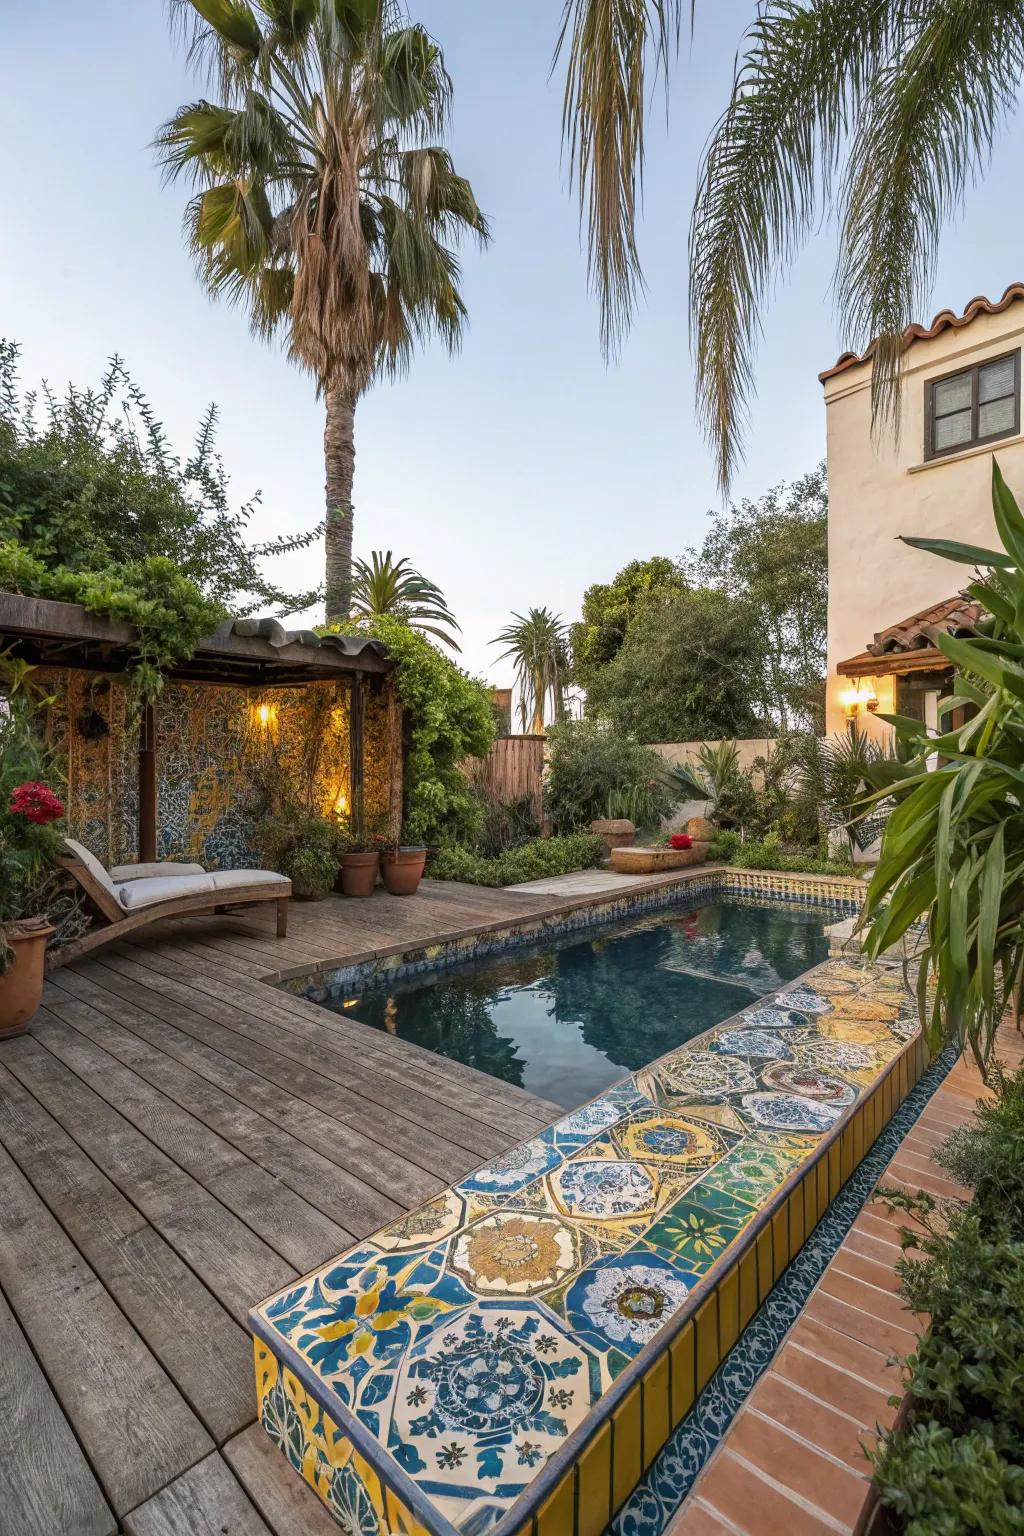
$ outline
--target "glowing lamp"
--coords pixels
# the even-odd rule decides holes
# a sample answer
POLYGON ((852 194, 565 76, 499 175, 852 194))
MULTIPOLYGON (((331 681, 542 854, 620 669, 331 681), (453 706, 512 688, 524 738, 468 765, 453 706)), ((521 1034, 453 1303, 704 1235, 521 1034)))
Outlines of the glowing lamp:
POLYGON ((849 690, 841 694, 840 698, 847 720, 854 720, 864 710, 873 713, 878 709, 879 700, 871 682, 849 690))

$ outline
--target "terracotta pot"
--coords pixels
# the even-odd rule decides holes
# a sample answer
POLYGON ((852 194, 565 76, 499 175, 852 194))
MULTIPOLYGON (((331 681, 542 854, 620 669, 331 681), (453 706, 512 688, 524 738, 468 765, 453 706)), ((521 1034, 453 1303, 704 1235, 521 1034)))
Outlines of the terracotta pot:
POLYGON ((379 870, 380 856, 376 851, 341 854, 340 859, 342 892, 347 896, 358 897, 368 897, 373 894, 379 870))
POLYGON ((415 894, 423 874, 427 855, 426 847, 402 847, 382 855, 381 862, 381 873, 386 888, 391 895, 402 896, 415 894))
POLYGON ((616 847, 630 846, 636 837, 636 829, 633 822, 625 818, 620 819, 595 819, 590 825, 591 832, 601 838, 604 845, 606 854, 610 854, 616 847))
POLYGON ((6 925, 5 936, 14 953, 14 960, 0 976, 0 1039, 22 1034, 35 1014, 41 1001, 46 943, 55 931, 43 918, 6 925))

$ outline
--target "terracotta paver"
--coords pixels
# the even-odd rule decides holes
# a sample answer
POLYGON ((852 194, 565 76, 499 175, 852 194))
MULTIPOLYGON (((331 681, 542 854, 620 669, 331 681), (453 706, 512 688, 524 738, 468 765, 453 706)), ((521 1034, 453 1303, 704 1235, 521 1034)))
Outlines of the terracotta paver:
MULTIPOLYGON (((862 1452, 878 1425, 891 1425, 897 1411, 888 1398, 903 1391, 900 1368, 890 1357, 909 1353, 926 1321, 906 1311, 898 1294, 899 1229, 909 1224, 907 1215, 875 1203, 861 1211, 769 1368, 756 1385, 669 1528, 666 1536, 819 1536, 820 1532, 853 1533, 870 1490, 869 1466, 862 1452)), ((971 1121, 978 1098, 987 1096, 974 1066, 961 1061, 949 1073, 894 1156, 880 1183, 929 1190, 941 1198, 966 1197, 970 1193, 947 1176, 930 1155, 956 1128, 971 1121)), ((1024 1039, 1005 1021, 998 1037, 999 1056, 1012 1071, 1024 1061, 1024 1039)))

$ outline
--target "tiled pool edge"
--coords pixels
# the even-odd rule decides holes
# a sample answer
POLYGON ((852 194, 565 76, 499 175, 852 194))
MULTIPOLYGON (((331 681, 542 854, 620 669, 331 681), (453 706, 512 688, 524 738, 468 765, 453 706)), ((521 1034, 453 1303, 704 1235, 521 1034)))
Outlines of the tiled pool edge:
POLYGON ((676 879, 614 897, 602 893, 546 914, 527 916, 515 923, 493 922, 416 946, 394 946, 343 966, 325 962, 312 972, 300 969, 265 978, 278 987, 320 1004, 333 995, 348 997, 472 961, 489 959, 517 948, 683 904, 687 898, 706 898, 728 893, 750 898, 841 908, 846 916, 855 915, 864 896, 864 883, 853 878, 829 876, 797 876, 718 866, 682 872, 676 879))
POLYGON ((941 1086, 958 1059, 956 1050, 948 1049, 927 1066, 832 1203, 750 1323, 740 1347, 732 1347, 684 1420, 678 1425, 610 1526, 609 1536, 660 1536, 669 1529, 714 1453, 725 1438, 734 1419, 758 1381, 768 1371, 814 1289, 871 1198, 877 1184, 902 1143, 941 1086))
MULTIPOLYGON (((492 1536, 600 1536, 666 1443, 793 1258, 798 1255, 828 1209, 922 1074, 925 1053, 917 1036, 883 1069, 872 1087, 841 1116, 808 1158, 755 1217, 735 1251, 728 1251, 693 1290, 693 1302, 625 1370, 508 1514, 487 1529, 492 1536)), ((360 1448, 350 1446, 354 1472, 376 1490, 373 1499, 392 1531, 454 1535, 454 1529, 356 1423, 360 1448)), ((311 1426, 329 1427, 332 1443, 349 1438, 315 1401, 316 1380, 299 1357, 263 1335, 256 1344, 257 1372, 264 1384, 284 1369, 305 1400, 304 1415, 311 1426)), ((283 1435, 277 1442, 306 1478, 307 1454, 283 1435)), ((678 885, 672 885, 666 904, 681 899, 678 885)), ((772 886, 759 884, 756 894, 778 894, 772 886)), ((792 897, 807 899, 802 884, 792 897)), ((352 1521, 358 1510, 343 1511, 352 1521)))

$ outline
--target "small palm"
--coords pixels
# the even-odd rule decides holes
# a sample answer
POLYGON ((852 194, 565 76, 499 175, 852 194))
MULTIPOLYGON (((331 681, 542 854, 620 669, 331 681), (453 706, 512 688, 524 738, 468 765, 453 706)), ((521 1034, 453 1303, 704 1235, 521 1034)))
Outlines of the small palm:
POLYGON ((529 609, 526 615, 513 614, 513 622, 502 630, 491 643, 506 646, 499 659, 513 659, 520 696, 520 712, 524 731, 528 721, 533 734, 543 734, 546 702, 550 697, 555 720, 561 719, 565 712, 565 692, 569 669, 568 629, 560 616, 544 607, 529 609))
POLYGON ((405 620, 411 627, 434 636, 455 651, 461 649, 448 630, 460 628, 440 588, 414 568, 406 556, 396 561, 390 550, 385 553, 372 551, 369 563, 359 558, 354 561, 351 606, 351 614, 356 617, 396 616, 405 620))

